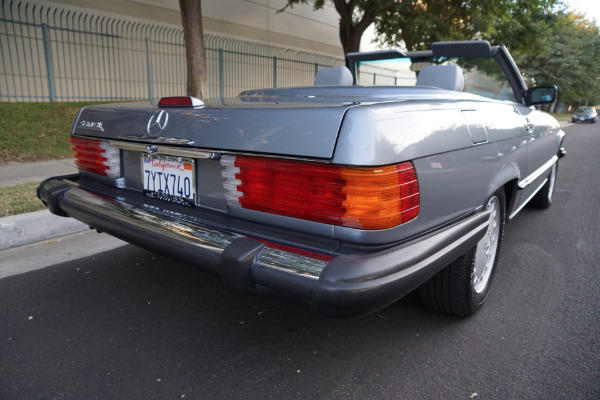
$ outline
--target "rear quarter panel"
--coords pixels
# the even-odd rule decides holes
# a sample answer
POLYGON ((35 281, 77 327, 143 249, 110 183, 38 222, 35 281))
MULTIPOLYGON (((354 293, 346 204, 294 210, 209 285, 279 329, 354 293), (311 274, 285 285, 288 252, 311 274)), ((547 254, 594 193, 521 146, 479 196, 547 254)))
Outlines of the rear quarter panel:
POLYGON ((371 107, 359 107, 349 110, 342 126, 333 162, 348 165, 382 165, 405 161, 413 161, 417 172, 421 203, 420 214, 416 219, 398 227, 382 231, 368 232, 340 227, 335 227, 335 237, 340 240, 368 244, 375 244, 396 241, 427 231, 481 207, 489 196, 508 182, 518 179, 527 167, 527 147, 529 139, 525 127, 526 120, 519 112, 516 104, 505 102, 451 102, 399 104, 388 103, 371 107), (463 111, 475 112, 473 119, 483 121, 488 139, 484 142, 475 143, 463 115, 463 111))

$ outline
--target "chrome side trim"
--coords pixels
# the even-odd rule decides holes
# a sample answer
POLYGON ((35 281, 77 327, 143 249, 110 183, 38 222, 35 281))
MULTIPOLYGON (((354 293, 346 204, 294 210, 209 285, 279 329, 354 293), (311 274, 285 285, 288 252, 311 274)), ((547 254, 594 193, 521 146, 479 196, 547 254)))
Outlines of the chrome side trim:
MULTIPOLYGON (((136 226, 137 228, 174 239, 184 246, 195 247, 220 256, 229 245, 236 239, 245 237, 244 235, 208 227, 195 223, 175 219, 171 216, 149 212, 142 209, 133 207, 115 200, 110 200, 93 194, 77 187, 72 187, 66 191, 65 196, 66 201, 76 204, 94 214, 101 215, 106 219, 116 220, 136 226)), ((262 266, 313 279, 318 279, 321 272, 329 262, 266 246, 259 253, 254 262, 262 266)))
POLYGON ((518 184, 519 189, 523 189, 537 179, 542 175, 558 161, 558 156, 555 155, 549 160, 539 168, 527 177, 520 181, 518 184))
MULTIPOLYGON (((220 158, 220 154, 218 153, 208 151, 184 149, 157 145, 153 145, 151 153, 157 153, 167 155, 204 159, 216 159, 220 158)), ((128 142, 123 141, 109 140, 109 143, 114 147, 125 150, 144 152, 148 152, 149 145, 145 144, 128 142)), ((143 139, 147 141, 147 138, 143 139)))
POLYGON ((194 141, 192 140, 180 138, 162 137, 162 136, 154 138, 142 135, 121 135, 119 138, 126 140, 144 140, 145 142, 156 143, 168 144, 183 145, 193 145, 194 141))
POLYGON ((549 179, 545 179, 533 193, 508 217, 509 220, 513 219, 528 203, 539 191, 544 185, 547 181, 549 179))

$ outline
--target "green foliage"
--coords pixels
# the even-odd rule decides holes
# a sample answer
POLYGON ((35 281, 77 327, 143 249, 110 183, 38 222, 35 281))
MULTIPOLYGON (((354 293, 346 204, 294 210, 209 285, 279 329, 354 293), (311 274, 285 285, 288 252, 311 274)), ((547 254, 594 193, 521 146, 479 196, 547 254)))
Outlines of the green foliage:
POLYGON ((559 102, 574 107, 586 103, 591 105, 600 104, 600 32, 598 27, 581 16, 573 13, 566 14, 558 13, 555 17, 555 21, 550 27, 548 51, 542 54, 526 53, 517 55, 515 59, 531 84, 542 85, 557 85, 559 89, 559 102))
POLYGON ((2 217, 36 211, 47 208, 43 204, 37 197, 36 190, 39 185, 39 181, 34 183, 28 183, 7 187, 0 187, 0 217, 2 217))
POLYGON ((381 45, 417 50, 428 49, 436 41, 485 39, 494 44, 505 45, 510 51, 529 85, 557 85, 559 89, 559 102, 572 106, 583 104, 600 104, 600 36, 598 27, 581 16, 565 12, 565 0, 514 0, 500 1, 478 0, 287 0, 286 7, 298 4, 312 4, 315 10, 321 9, 328 1, 335 6, 340 16, 340 37, 345 51, 356 51, 366 22, 374 20, 381 45))
POLYGON ((521 0, 499 1, 477 0, 293 0, 287 0, 284 9, 299 4, 311 4, 315 10, 322 9, 327 2, 333 4, 340 16, 340 38, 345 52, 357 51, 361 36, 368 25, 374 21, 381 45, 393 47, 403 47, 409 50, 429 49, 434 41, 486 39, 496 44, 504 44, 515 52, 535 48, 537 52, 547 53, 547 43, 553 11, 562 6, 563 0, 521 0))
POLYGON ((307 4, 312 3, 315 10, 322 9, 327 1, 331 2, 340 16, 339 33, 340 39, 344 53, 354 52, 359 51, 360 41, 364 32, 375 20, 382 12, 391 7, 396 3, 394 0, 287 0, 286 4, 280 11, 298 4, 307 4))
POLYGON ((90 103, 5 103, 0 103, 0 121, 4 122, 0 126, 0 163, 36 161, 60 158, 67 158, 71 156, 70 147, 68 141, 69 134, 78 111, 81 107, 90 103))
POLYGON ((508 13, 501 19, 496 20, 492 25, 490 30, 482 37, 495 44, 504 45, 509 48, 513 56, 520 54, 548 54, 550 42, 548 38, 551 34, 552 27, 556 18, 556 10, 563 5, 557 0, 517 0, 512 7, 508 8, 508 13))
POLYGON ((397 46, 404 44, 407 50, 418 50, 429 49, 433 42, 440 41, 486 39, 497 44, 516 44, 508 47, 527 47, 540 41, 540 33, 546 29, 541 19, 549 14, 559 0, 523 0, 501 1, 477 0, 404 0, 400 2, 394 2, 394 6, 381 13, 376 20, 376 27, 382 44, 397 46))

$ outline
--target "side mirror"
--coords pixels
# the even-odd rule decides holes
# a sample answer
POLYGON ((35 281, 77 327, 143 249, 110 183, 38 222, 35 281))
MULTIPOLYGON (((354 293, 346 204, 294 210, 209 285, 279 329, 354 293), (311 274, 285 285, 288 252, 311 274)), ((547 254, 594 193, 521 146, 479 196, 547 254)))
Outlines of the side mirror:
POLYGON ((557 91, 557 86, 541 86, 527 89, 527 105, 533 105, 550 104, 556 101, 557 91))

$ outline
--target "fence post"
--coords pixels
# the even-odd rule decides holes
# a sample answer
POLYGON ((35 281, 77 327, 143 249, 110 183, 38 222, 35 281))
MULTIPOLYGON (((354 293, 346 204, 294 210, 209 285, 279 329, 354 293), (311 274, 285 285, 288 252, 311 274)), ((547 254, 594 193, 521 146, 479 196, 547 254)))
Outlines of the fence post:
POLYGON ((277 88, 277 58, 275 55, 273 58, 273 88, 277 88))
POLYGON ((147 63, 148 88, 148 96, 149 100, 153 100, 154 96, 153 91, 153 87, 152 80, 153 82, 152 71, 152 66, 151 62, 152 60, 151 56, 150 39, 146 38, 147 63))
POLYGON ((219 81, 219 92, 221 101, 224 102, 224 68, 223 49, 219 47, 218 54, 218 59, 219 81))
POLYGON ((44 51, 46 65, 46 69, 48 85, 50 101, 52 102, 56 101, 56 95, 54 77, 52 57, 48 26, 45 22, 42 25, 42 35, 44 51))

